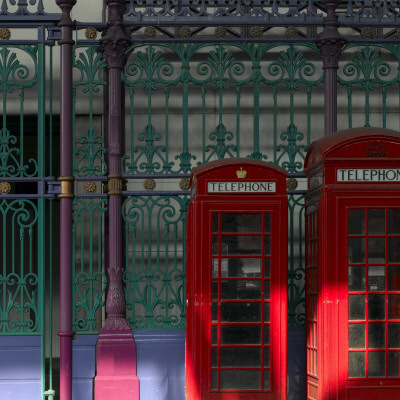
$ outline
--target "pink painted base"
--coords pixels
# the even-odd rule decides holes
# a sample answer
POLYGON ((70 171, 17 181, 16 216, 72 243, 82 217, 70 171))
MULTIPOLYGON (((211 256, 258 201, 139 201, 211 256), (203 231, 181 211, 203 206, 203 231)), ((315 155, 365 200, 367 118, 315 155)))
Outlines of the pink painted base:
POLYGON ((95 380, 95 400, 139 400, 139 382, 136 369, 136 347, 131 330, 114 330, 112 331, 101 331, 98 340, 96 348, 96 366, 97 370, 95 380))

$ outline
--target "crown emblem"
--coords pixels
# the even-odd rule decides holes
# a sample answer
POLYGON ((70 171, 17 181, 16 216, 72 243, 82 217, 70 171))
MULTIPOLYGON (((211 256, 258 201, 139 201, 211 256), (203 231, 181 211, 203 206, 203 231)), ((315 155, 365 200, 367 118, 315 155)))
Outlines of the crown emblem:
POLYGON ((239 168, 241 169, 236 171, 237 176, 239 179, 243 179, 246 178, 247 172, 247 171, 242 169, 244 168, 242 167, 239 168))
POLYGON ((368 158, 369 157, 374 157, 372 158, 381 157, 385 157, 388 149, 384 145, 380 144, 377 142, 374 143, 366 147, 365 152, 368 158))

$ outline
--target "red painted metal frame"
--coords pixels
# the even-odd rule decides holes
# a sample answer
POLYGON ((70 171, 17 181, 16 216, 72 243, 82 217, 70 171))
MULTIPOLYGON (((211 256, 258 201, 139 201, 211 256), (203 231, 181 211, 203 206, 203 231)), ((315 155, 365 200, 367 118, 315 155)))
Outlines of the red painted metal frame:
MULTIPOLYGON (((307 399, 335 400, 344 399, 349 400, 387 398, 400 398, 400 378, 348 378, 348 249, 347 244, 348 230, 347 209, 352 208, 400 208, 400 182, 336 182, 337 169, 400 168, 400 133, 383 129, 367 128, 347 130, 312 143, 306 158, 305 168, 310 184, 310 191, 306 199, 306 220, 313 214, 317 215, 317 347, 317 375, 307 372, 307 399), (367 148, 372 145, 384 146, 385 154, 377 152, 374 157, 366 153, 367 148)), ((306 267, 306 299, 309 299, 309 271, 306 267)), ((310 343, 310 319, 308 318, 306 329, 308 348, 310 343)), ((306 230, 306 244, 311 240, 309 226, 306 230)), ((312 265, 309 252, 306 252, 306 265, 312 265)), ((311 306, 307 303, 306 312, 307 317, 311 306)), ((307 359, 307 365, 312 364, 314 360, 307 359)))
MULTIPOLYGON (((192 187, 192 197, 187 220, 187 264, 186 273, 187 277, 186 296, 187 300, 186 359, 186 398, 192 400, 265 400, 272 399, 281 400, 286 398, 287 318, 287 217, 286 172, 267 163, 248 159, 215 161, 197 168, 193 171, 191 179, 192 187), (264 346, 261 341, 260 348, 271 347, 270 380, 270 390, 211 390, 211 293, 212 283, 211 262, 212 215, 214 213, 271 213, 271 260, 275 259, 275 268, 271 266, 271 334, 270 345, 264 346), (209 180, 222 182, 229 181, 243 182, 258 181, 274 181, 276 185, 276 192, 272 194, 207 194, 207 184, 209 180), (246 179, 239 179, 235 174, 241 167, 248 172, 246 179)), ((266 369, 261 359, 260 367, 254 368, 261 371, 266 369)), ((269 303, 261 297, 256 303, 269 303)), ((263 274, 259 281, 264 282, 265 278, 263 274)), ((260 256, 261 260, 266 258, 265 254, 260 256)), ((221 348, 220 341, 216 348, 221 348)), ((260 326, 265 325, 261 319, 260 326)))

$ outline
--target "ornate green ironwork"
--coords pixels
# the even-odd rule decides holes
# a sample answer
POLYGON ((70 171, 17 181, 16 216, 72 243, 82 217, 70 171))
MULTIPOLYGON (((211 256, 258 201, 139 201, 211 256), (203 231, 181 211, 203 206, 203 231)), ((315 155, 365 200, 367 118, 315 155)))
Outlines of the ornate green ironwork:
POLYGON ((105 174, 107 170, 106 162, 104 158, 106 150, 103 144, 103 137, 101 133, 97 132, 94 126, 93 119, 95 111, 93 102, 96 94, 100 93, 102 87, 106 85, 102 75, 106 66, 106 62, 103 58, 101 53, 97 52, 95 47, 82 48, 80 47, 75 47, 75 59, 74 68, 79 71, 79 79, 75 81, 73 86, 74 90, 75 103, 81 101, 77 94, 78 87, 85 96, 85 100, 89 106, 85 108, 88 115, 88 127, 85 133, 81 136, 76 138, 76 143, 74 149, 75 157, 73 171, 76 176, 101 176, 105 174))
POLYGON ((0 49, 0 94, 2 102, 2 121, 0 133, 0 176, 21 177, 28 177, 35 176, 38 172, 38 165, 36 160, 32 158, 26 159, 24 148, 24 98, 26 89, 31 88, 37 84, 38 80, 38 50, 37 46, 30 46, 8 47, 2 46, 0 49), (10 119, 7 108, 13 102, 18 104, 19 112, 19 135, 17 136, 16 132, 11 132, 7 121, 10 119), (11 94, 17 94, 12 99, 11 94))
POLYGON ((106 275, 102 272, 103 250, 102 242, 103 238, 103 223, 104 215, 107 209, 107 199, 75 199, 73 205, 74 218, 72 235, 74 245, 75 243, 73 258, 75 261, 75 267, 73 275, 73 327, 78 332, 91 333, 96 332, 100 329, 102 308, 104 305, 104 296, 107 282, 106 275))
POLYGON ((186 209, 189 201, 188 197, 170 196, 139 196, 127 198, 124 204, 123 218, 125 222, 126 258, 126 269, 123 279, 126 284, 125 294, 127 303, 127 321, 133 329, 161 329, 182 328, 186 325, 184 320, 185 310, 184 301, 185 273, 184 269, 185 259, 185 225, 186 209))
POLYGON ((38 206, 31 200, 14 199, 16 200, 1 200, 0 205, 0 221, 1 227, 0 238, 2 251, 1 255, 0 292, 0 334, 36 334, 41 332, 39 301, 39 296, 43 295, 43 283, 39 279, 39 266, 35 256, 37 244, 38 226, 38 206))

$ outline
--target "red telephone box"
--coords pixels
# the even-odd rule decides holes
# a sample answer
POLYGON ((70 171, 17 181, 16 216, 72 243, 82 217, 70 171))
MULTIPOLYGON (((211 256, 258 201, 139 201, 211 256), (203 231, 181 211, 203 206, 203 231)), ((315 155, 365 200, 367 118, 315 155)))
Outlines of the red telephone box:
POLYGON ((400 134, 386 129, 362 128, 343 131, 314 142, 310 147, 305 162, 305 169, 308 179, 309 193, 306 199, 306 318, 307 352, 307 399, 338 399, 355 400, 400 399, 400 134))
POLYGON ((287 218, 286 171, 265 162, 244 158, 210 162, 194 169, 191 178, 191 200, 187 221, 187 270, 186 387, 186 400, 251 400, 286 399, 287 313, 287 218))

